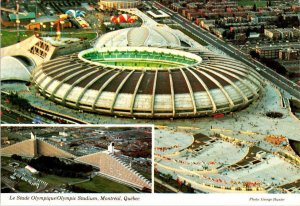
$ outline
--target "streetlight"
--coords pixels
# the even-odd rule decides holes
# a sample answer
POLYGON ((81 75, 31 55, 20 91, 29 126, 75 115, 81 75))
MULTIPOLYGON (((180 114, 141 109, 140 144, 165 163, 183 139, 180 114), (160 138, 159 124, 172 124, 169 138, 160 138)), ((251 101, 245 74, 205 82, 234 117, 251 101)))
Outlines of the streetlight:
POLYGON ((61 36, 63 33, 63 26, 65 22, 64 21, 60 21, 61 26, 62 30, 61 31, 61 36))
POLYGON ((19 30, 20 21, 18 15, 17 16, 16 22, 17 26, 17 42, 20 42, 20 28, 19 30))
POLYGON ((46 32, 46 25, 42 25, 42 26, 46 32))
POLYGON ((42 37, 42 34, 43 22, 40 22, 40 31, 42 37))
POLYGON ((52 35, 52 31, 54 24, 54 22, 50 22, 51 32, 52 35))

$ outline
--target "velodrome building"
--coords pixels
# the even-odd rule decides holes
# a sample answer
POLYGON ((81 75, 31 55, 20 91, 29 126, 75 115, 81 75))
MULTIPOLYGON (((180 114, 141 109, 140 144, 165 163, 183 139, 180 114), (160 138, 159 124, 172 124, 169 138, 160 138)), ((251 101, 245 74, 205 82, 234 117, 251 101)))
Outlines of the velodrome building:
POLYGON ((32 132, 31 135, 31 139, 27 139, 5 147, 0 148, 0 152, 1 156, 7 156, 9 157, 15 154, 19 155, 23 157, 33 158, 39 156, 44 156, 55 157, 64 159, 68 159, 85 164, 90 165, 98 169, 99 169, 98 175, 103 176, 107 178, 138 189, 142 191, 151 190, 152 186, 151 182, 145 178, 140 174, 120 159, 118 155, 118 151, 114 149, 114 143, 111 143, 106 150, 82 156, 76 156, 72 154, 41 138, 37 138, 32 132))
POLYGON ((131 46, 129 47, 140 46, 165 47, 180 48, 182 44, 182 40, 178 37, 174 31, 163 26, 143 26, 141 27, 128 28, 110 32, 103 35, 97 41, 94 47, 96 48, 109 47, 124 47, 131 46))
POLYGON ((167 35, 162 28, 140 27, 142 28, 132 28, 109 33, 102 36, 97 42, 94 48, 70 55, 63 56, 49 61, 36 68, 33 73, 33 80, 42 94, 54 101, 73 108, 104 114, 129 117, 156 118, 190 117, 210 115, 217 113, 225 113, 241 109, 245 107, 258 98, 261 91, 263 82, 257 73, 240 62, 229 57, 217 54, 205 49, 200 50, 195 54, 184 48, 188 48, 188 42, 184 42, 176 35, 167 35), (156 46, 161 45, 162 49, 156 46), (135 35, 139 34, 140 38, 135 35))

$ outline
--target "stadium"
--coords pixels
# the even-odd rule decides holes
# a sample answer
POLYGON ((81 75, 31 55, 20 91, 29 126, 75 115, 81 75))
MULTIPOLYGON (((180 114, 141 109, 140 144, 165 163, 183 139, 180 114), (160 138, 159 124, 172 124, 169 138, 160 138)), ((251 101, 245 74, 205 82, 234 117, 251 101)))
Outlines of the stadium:
POLYGON ((99 3, 101 9, 105 10, 106 9, 121 9, 134 8, 141 4, 141 1, 139 0, 101 0, 99 3))
POLYGON ((255 71, 251 70, 236 60, 204 50, 197 55, 192 53, 178 50, 152 47, 121 47, 99 48, 95 48, 83 51, 78 54, 67 55, 52 60, 37 67, 33 73, 33 79, 41 93, 52 100, 77 109, 116 116, 151 118, 172 118, 204 116, 219 113, 226 113, 244 108, 257 98, 262 88, 262 81, 255 71))

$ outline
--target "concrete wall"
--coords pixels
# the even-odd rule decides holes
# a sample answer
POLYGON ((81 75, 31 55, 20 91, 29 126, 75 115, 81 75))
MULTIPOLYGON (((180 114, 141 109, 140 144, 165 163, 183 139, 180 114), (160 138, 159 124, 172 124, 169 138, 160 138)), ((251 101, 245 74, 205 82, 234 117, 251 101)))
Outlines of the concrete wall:
POLYGON ((59 148, 44 141, 40 140, 38 140, 37 143, 37 154, 40 155, 48 156, 52 157, 65 158, 74 158, 75 156, 59 148))
POLYGON ((1 49, 1 56, 22 56, 27 58, 33 61, 37 66, 41 64, 50 60, 54 51, 57 48, 45 42, 33 35, 33 36, 30 37, 20 42, 13 45, 2 48, 1 49), (48 46, 48 51, 44 51, 43 49, 39 50, 45 52, 45 56, 38 55, 38 53, 34 53, 30 52, 30 51, 33 47, 38 48, 38 44, 42 42, 48 46))
POLYGON ((5 147, 1 148, 1 155, 8 156, 10 156, 14 154, 22 156, 31 157, 37 156, 36 155, 36 149, 35 151, 36 145, 36 140, 33 140, 29 139, 31 140, 27 140, 5 147))

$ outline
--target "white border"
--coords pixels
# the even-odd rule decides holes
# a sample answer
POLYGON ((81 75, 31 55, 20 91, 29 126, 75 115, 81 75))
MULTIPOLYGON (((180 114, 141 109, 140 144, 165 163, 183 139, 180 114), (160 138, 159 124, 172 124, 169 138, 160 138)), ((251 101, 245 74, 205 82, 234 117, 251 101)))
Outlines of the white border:
POLYGON ((6 193, 1 195, 1 205, 11 206, 12 205, 22 205, 26 206, 39 205, 43 206, 56 205, 61 205, 65 206, 72 205, 122 205, 122 206, 127 205, 133 206, 134 205, 157 205, 180 206, 184 205, 193 206, 197 205, 202 206, 212 205, 213 206, 219 206, 223 205, 228 206, 300 206, 300 195, 290 194, 265 194, 261 195, 255 194, 243 194, 239 195, 233 194, 185 194, 181 193, 175 194, 132 194, 133 193, 125 194, 119 194, 97 193, 99 194, 83 193, 78 194, 72 193, 65 194, 53 193, 36 193, 38 194, 30 193, 6 193), (80 200, 83 198, 88 198, 91 200, 80 200))
POLYGON ((114 193, 1 193, 0 205, 7 206, 17 205, 32 206, 32 205, 39 206, 60 205, 64 206, 73 205, 131 205, 164 205, 177 206, 188 205, 195 206, 193 205, 205 206, 209 205, 214 206, 253 206, 300 206, 300 194, 234 194, 224 194, 220 193, 208 194, 196 194, 172 193, 166 194, 158 193, 154 193, 154 144, 155 130, 153 124, 74 124, 2 124, 0 128, 9 127, 69 127, 92 127, 96 128, 103 127, 107 128, 110 127, 122 128, 129 127, 152 127, 152 193, 142 193, 138 194, 134 193, 122 193, 118 194, 114 193), (81 200, 88 197, 90 200, 81 200), (124 200, 125 198, 134 200, 124 200), (102 200, 103 196, 106 200, 102 200))

